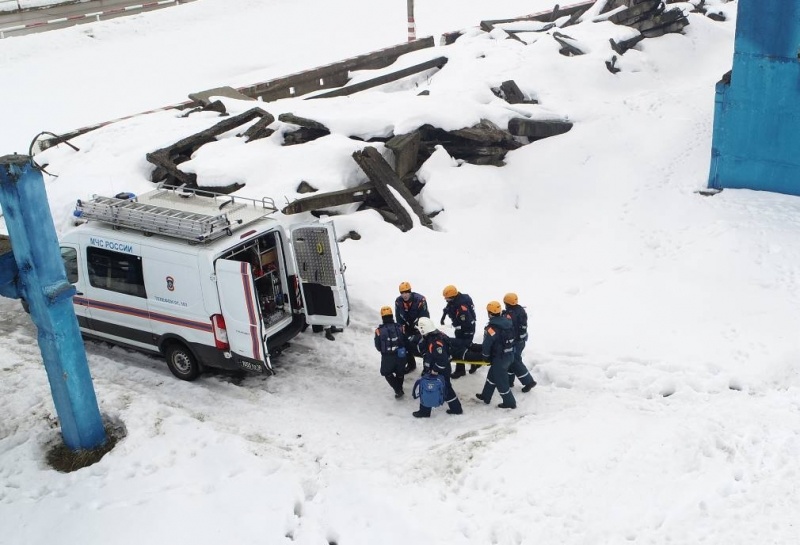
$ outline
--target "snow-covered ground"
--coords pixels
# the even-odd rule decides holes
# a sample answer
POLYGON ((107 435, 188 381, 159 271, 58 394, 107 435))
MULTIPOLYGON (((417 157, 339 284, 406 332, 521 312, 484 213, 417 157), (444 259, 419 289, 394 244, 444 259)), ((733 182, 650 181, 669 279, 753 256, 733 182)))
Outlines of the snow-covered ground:
MULTIPOLYGON (((618 60, 623 72, 612 76, 603 63, 613 55, 608 40, 628 36, 630 31, 607 22, 585 22, 563 31, 586 47, 587 55, 566 58, 549 34, 527 35, 529 46, 472 29, 455 43, 416 56, 446 55, 450 62, 439 72, 347 98, 263 104, 272 113, 290 112, 326 123, 334 134, 302 146, 280 147, 280 133, 246 145, 231 135, 201 149, 185 167, 206 183, 243 180, 245 195, 293 199, 300 179, 325 190, 358 184, 366 179, 349 156, 365 144, 346 137, 406 132, 425 122, 456 129, 486 118, 502 124, 515 115, 569 118, 575 125, 571 132, 511 151, 503 168, 459 164, 440 149, 422 168, 420 201, 428 211, 443 208, 430 231, 418 226, 404 234, 369 211, 336 216, 337 231, 358 230, 363 239, 342 243, 353 313, 352 325, 333 342, 308 331, 277 360, 275 377, 210 374, 191 384, 173 379, 162 360, 91 342, 86 346, 102 412, 124 423, 128 435, 99 463, 68 475, 55 472, 44 461, 46 445, 57 437, 53 406, 30 319, 15 301, 0 298, 0 544, 98 543, 374 544, 794 544, 800 540, 796 514, 800 508, 800 348, 797 341, 800 270, 800 199, 783 195, 731 190, 703 198, 709 162, 715 82, 731 65, 736 2, 707 1, 729 17, 721 23, 693 13, 684 34, 646 40, 618 60), (476 401, 486 371, 454 381, 466 414, 452 417, 439 408, 430 420, 413 420, 410 395, 397 402, 379 373, 372 337, 381 305, 391 304, 403 279, 426 296, 438 320, 443 286, 452 283, 475 299, 482 326, 487 302, 515 290, 530 316, 531 341, 524 356, 540 384, 527 395, 516 391, 519 408, 508 412, 476 401), (488 90, 511 78, 541 104, 508 106, 488 90)), ((3 85, 1 152, 24 151, 39 130, 59 132, 185 100, 187 93, 221 85, 242 86, 405 41, 405 2, 205 0, 172 9, 0 42, 0 58, 15 83, 3 85)), ((218 122, 216 115, 161 112, 107 126, 75 140, 79 153, 62 146, 37 156, 57 178, 45 179, 57 228, 67 229, 75 198, 149 189, 146 153, 218 122)), ((553 7, 548 1, 415 0, 420 37, 553 7)), ((224 100, 232 114, 253 104, 224 100)))

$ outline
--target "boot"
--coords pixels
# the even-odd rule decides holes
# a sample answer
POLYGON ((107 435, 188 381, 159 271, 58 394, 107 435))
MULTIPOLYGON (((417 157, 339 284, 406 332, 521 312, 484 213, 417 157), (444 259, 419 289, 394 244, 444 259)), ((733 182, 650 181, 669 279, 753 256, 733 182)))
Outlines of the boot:
POLYGON ((486 404, 490 404, 490 400, 485 399, 483 395, 481 393, 477 393, 476 395, 475 393, 476 398, 482 401, 486 404))
POLYGON ((463 411, 460 400, 456 397, 453 401, 448 402, 448 408, 446 412, 448 414, 454 415, 458 415, 463 414, 463 411))
POLYGON ((468 374, 473 374, 481 367, 478 365, 471 365, 468 372, 470 373, 468 374))
POLYGON ((522 392, 527 393, 537 385, 536 381, 534 380, 529 384, 525 385, 521 390, 522 392))
POLYGON ((401 388, 399 388, 395 390, 395 398, 398 399, 402 398, 404 395, 404 390, 401 388))
POLYGON ((457 363, 455 372, 451 375, 451 379, 457 379, 466 375, 465 369, 465 365, 463 364, 458 364, 457 363))
POLYGON ((503 402, 498 405, 499 408, 508 409, 515 409, 517 405, 515 399, 509 388, 509 390, 504 394, 500 394, 503 402))
POLYGON ((430 408, 426 408, 420 407, 420 409, 412 413, 412 416, 416 418, 429 418, 431 414, 430 412, 430 408))

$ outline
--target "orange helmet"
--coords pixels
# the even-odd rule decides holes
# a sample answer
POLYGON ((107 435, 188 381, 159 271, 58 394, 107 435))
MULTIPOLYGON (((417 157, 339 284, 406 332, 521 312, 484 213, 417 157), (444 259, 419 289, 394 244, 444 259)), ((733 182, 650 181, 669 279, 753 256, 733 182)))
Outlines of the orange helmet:
POLYGON ((394 315, 393 314, 393 310, 391 307, 387 306, 383 306, 382 308, 381 306, 380 313, 381 317, 390 316, 394 315))
POLYGON ((401 293, 407 291, 411 291, 411 286, 409 282, 405 281, 399 284, 399 292, 401 293))
POLYGON ((488 303, 486 308, 489 314, 495 315, 499 315, 501 312, 501 306, 499 302, 497 301, 492 301, 488 303))
POLYGON ((447 298, 451 298, 455 297, 458 293, 458 292, 457 288, 453 285, 447 285, 443 290, 443 297, 447 299, 447 298))
POLYGON ((503 302, 507 305, 517 305, 518 303, 518 297, 516 293, 510 292, 504 295, 503 302))

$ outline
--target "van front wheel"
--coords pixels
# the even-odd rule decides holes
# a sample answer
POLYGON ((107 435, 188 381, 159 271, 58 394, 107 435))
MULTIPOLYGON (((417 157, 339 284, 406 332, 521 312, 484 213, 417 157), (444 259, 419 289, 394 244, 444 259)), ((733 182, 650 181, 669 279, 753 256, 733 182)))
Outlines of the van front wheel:
POLYGON ((172 343, 167 346, 165 351, 167 364, 173 375, 182 380, 189 381, 193 381, 198 377, 201 371, 201 367, 192 353, 184 345, 176 343, 172 343))

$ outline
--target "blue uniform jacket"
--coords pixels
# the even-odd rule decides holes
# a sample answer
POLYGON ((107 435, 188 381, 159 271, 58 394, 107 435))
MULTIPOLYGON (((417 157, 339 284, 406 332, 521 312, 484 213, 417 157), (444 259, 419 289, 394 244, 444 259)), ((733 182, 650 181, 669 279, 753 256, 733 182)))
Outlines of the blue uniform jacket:
POLYGON ((455 330, 455 337, 458 339, 467 339, 471 342, 475 334, 476 322, 476 315, 473 301, 468 294, 459 293, 450 301, 449 301, 444 309, 444 313, 449 317, 455 330))
POLYGON ((450 360, 450 339, 443 333, 436 331, 427 335, 420 341, 419 348, 422 355, 424 368, 449 377, 452 371, 450 360))
POLYGON ((528 338, 528 318, 525 309, 519 305, 507 305, 506 312, 512 321, 513 326, 516 337, 515 341, 518 343, 521 342, 526 342, 528 338))
POLYGON ((397 323, 403 326, 404 330, 407 335, 413 332, 416 328, 416 322, 419 317, 430 317, 427 304, 425 297, 418 293, 412 292, 408 301, 404 301, 402 296, 398 296, 395 302, 395 316, 397 323))
POLYGON ((482 353, 485 360, 490 362, 494 365, 508 366, 513 362, 514 354, 515 334, 514 336, 512 320, 506 316, 499 315, 490 317, 489 322, 484 330, 484 336, 482 346, 482 353))

